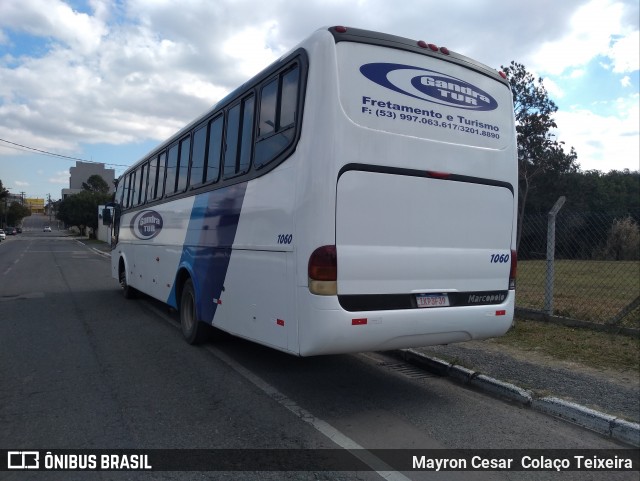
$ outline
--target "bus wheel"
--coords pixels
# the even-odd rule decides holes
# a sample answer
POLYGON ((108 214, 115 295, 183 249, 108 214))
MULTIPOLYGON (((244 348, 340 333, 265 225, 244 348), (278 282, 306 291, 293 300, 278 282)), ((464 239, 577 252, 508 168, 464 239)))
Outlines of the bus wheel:
POLYGON ((182 334, 187 342, 193 345, 201 343, 208 339, 210 332, 209 326, 197 319, 195 291, 191 279, 187 279, 183 287, 180 305, 180 318, 182 334))
POLYGON ((125 269, 121 267, 119 271, 119 280, 125 299, 132 299, 136 297, 136 292, 135 288, 131 287, 127 282, 125 269))

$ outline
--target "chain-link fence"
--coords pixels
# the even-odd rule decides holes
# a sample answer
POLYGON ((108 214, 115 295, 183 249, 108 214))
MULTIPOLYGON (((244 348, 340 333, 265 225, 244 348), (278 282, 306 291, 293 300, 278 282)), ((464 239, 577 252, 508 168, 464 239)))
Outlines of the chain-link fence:
POLYGON ((574 212, 560 209, 557 215, 526 216, 518 251, 518 276, 516 296, 516 307, 540 312, 547 315, 640 329, 640 233, 638 223, 638 212, 632 215, 600 212, 574 212))

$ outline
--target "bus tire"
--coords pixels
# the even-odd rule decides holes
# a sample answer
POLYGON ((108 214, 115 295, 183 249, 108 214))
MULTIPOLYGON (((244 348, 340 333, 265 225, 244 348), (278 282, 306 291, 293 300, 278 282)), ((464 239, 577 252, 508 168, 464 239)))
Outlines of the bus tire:
POLYGON ((197 318, 196 307, 196 298, 192 280, 188 278, 183 286, 180 304, 180 320, 182 333, 185 339, 189 344, 194 345, 199 344, 205 341, 209 338, 211 330, 209 326, 197 318))
POLYGON ((136 297, 137 293, 136 289, 129 285, 127 282, 125 269, 122 266, 119 271, 119 279, 123 294, 126 299, 133 299, 136 297))

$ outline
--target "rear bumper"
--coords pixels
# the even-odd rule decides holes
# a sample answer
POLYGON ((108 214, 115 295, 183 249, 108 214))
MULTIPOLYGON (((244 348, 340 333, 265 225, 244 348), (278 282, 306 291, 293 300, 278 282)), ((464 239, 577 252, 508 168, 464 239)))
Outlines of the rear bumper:
POLYGON ((515 291, 509 291, 506 300, 500 304, 476 306, 462 306, 419 309, 383 310, 348 312, 341 307, 337 296, 317 296, 310 293, 307 288, 299 287, 299 355, 304 356, 356 352, 377 351, 452 343, 501 336, 512 326, 515 302, 515 291))

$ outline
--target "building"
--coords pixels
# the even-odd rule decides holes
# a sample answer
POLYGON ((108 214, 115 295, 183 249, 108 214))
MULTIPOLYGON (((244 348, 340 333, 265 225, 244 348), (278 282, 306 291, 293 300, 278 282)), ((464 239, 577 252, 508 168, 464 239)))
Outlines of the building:
POLYGON ((45 214, 45 200, 41 198, 24 198, 24 205, 30 209, 32 214, 45 214))
POLYGON ((93 175, 100 175, 107 183, 110 187, 110 193, 114 192, 115 169, 106 169, 104 163, 90 163, 77 161, 75 167, 70 167, 70 186, 66 189, 62 189, 61 198, 64 199, 70 195, 78 193, 82 191, 82 184, 87 182, 88 179, 93 175))

